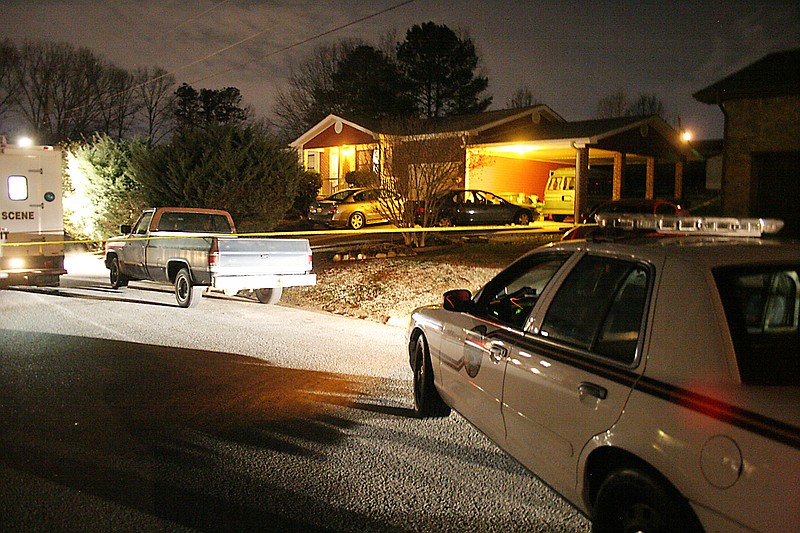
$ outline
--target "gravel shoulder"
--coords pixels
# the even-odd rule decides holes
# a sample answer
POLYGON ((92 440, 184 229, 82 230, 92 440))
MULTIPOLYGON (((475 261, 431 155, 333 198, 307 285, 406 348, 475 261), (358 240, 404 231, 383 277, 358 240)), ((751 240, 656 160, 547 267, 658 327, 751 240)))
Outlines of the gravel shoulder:
POLYGON ((428 249, 410 250, 391 250, 388 257, 384 250, 352 250, 335 253, 314 254, 314 271, 317 275, 317 285, 313 287, 296 287, 284 290, 282 305, 318 310, 385 323, 404 325, 412 311, 417 307, 440 303, 444 291, 463 288, 475 291, 515 259, 533 249, 559 238, 560 234, 538 234, 495 236, 488 240, 472 240, 456 239, 433 246, 428 249), (361 255, 367 258, 342 260, 343 256, 356 257, 361 255))

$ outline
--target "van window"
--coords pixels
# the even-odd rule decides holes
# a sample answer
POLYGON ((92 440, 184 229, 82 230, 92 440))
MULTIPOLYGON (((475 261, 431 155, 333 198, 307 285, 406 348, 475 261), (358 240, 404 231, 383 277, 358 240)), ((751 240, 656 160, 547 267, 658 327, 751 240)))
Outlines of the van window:
POLYGON ((23 201, 28 199, 29 192, 28 191, 28 181, 25 176, 13 175, 8 177, 8 195, 10 200, 17 201, 23 201))

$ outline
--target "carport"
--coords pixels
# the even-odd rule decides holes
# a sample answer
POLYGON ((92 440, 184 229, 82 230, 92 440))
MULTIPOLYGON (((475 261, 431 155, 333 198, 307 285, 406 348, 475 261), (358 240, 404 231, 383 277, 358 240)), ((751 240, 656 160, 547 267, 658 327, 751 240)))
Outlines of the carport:
POLYGON ((504 125, 484 130, 470 137, 466 155, 467 159, 465 182, 467 188, 485 189, 505 193, 516 192, 543 198, 544 188, 550 171, 562 167, 576 167, 576 190, 575 215, 588 209, 587 196, 589 167, 603 166, 613 171, 611 200, 631 195, 630 186, 626 191, 626 179, 633 174, 642 175, 643 188, 634 195, 654 198, 657 189, 663 196, 665 187, 656 180, 668 181, 672 185, 666 195, 680 200, 682 193, 683 167, 689 153, 688 145, 680 139, 679 133, 657 115, 571 122, 531 122, 524 124, 516 122, 509 127, 504 125))

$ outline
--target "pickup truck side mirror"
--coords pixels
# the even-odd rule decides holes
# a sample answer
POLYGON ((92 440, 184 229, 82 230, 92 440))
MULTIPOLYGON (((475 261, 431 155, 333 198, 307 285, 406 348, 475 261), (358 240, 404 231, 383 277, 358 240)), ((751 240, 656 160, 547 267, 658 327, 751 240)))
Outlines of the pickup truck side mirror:
POLYGON ((461 289, 448 291, 444 294, 443 309, 448 311, 461 312, 467 312, 471 310, 473 305, 471 292, 469 290, 461 289))
POLYGON ((131 225, 126 225, 121 225, 120 228, 120 232, 125 235, 126 235, 130 234, 132 229, 131 225))

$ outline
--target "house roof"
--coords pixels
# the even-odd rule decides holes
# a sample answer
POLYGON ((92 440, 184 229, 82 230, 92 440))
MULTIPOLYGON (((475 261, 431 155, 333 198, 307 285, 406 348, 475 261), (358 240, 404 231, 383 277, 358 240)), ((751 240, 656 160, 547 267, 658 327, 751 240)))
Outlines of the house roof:
POLYGON ((640 116, 622 117, 571 122, 528 124, 515 128, 502 131, 495 134, 489 133, 476 141, 481 144, 511 142, 521 139, 530 141, 539 140, 569 139, 582 140, 591 143, 643 125, 652 125, 666 135, 671 129, 661 118, 656 115, 651 116, 640 116))
POLYGON ((756 62, 697 92, 693 95, 696 100, 708 104, 718 104, 727 100, 758 97, 770 97, 800 94, 800 48, 773 53, 768 55, 756 62))
POLYGON ((402 135, 464 133, 476 134, 487 129, 529 116, 535 118, 545 117, 542 122, 551 121, 564 122, 563 118, 546 105, 541 104, 533 106, 513 109, 496 110, 467 115, 418 120, 404 121, 400 120, 395 123, 383 123, 373 120, 341 115, 329 115, 315 125, 289 145, 297 147, 301 146, 337 122, 343 123, 375 136, 379 133, 402 135))

